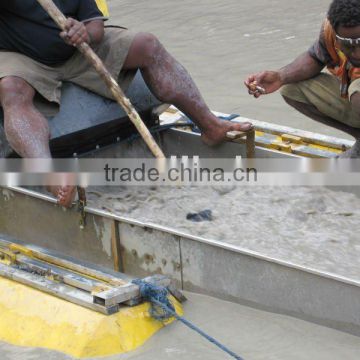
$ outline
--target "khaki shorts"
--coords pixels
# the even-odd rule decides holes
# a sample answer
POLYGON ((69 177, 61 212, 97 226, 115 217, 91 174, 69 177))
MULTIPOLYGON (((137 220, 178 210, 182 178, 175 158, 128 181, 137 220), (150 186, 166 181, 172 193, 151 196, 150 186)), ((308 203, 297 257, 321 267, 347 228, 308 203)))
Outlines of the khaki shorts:
POLYGON ((328 117, 356 128, 360 128, 360 118, 352 110, 350 99, 353 94, 360 91, 360 78, 352 82, 349 88, 349 96, 346 100, 340 96, 340 81, 335 76, 325 73, 321 73, 321 74, 311 79, 297 83, 283 86, 281 90, 281 94, 286 97, 296 101, 315 106, 319 111, 328 117))
MULTIPOLYGON (((61 87, 63 81, 72 82, 109 99, 113 99, 112 95, 94 68, 86 61, 81 53, 77 51, 68 61, 60 65, 54 66, 47 66, 28 57, 19 53, 6 51, 0 51, 0 79, 9 76, 14 76, 22 78, 32 86, 42 97, 37 96, 35 100, 35 105, 45 113, 49 114, 58 110, 61 98, 61 87), (44 101, 44 99, 56 105, 55 109, 44 101)), ((135 34, 123 28, 111 27, 106 27, 104 38, 100 44, 94 49, 114 78, 117 79, 124 92, 131 82, 134 76, 136 71, 121 71, 134 38, 135 34)))

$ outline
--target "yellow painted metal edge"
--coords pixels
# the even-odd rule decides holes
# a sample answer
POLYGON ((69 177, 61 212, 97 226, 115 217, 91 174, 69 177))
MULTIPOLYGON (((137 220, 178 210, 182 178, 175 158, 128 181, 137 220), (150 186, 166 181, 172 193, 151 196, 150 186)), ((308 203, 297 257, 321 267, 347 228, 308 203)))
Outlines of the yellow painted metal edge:
MULTIPOLYGON (((59 351, 77 358, 83 358, 114 355, 132 351, 139 347, 154 334, 162 328, 163 324, 151 318, 148 313, 149 307, 147 303, 134 307, 123 308, 119 313, 108 316, 98 313, 15 282, 0 277, 0 340, 19 346, 38 347, 59 351)), ((182 314, 181 306, 174 300, 178 314, 182 314)))
POLYGON ((311 149, 319 150, 326 152, 330 154, 338 155, 342 153, 342 150, 327 146, 310 143, 306 142, 301 137, 297 137, 288 134, 276 135, 271 134, 267 134, 262 131, 256 131, 256 145, 265 148, 273 149, 282 152, 290 153, 297 152, 297 154, 301 154, 297 150, 300 145, 304 149, 302 152, 302 156, 309 157, 311 156, 311 149), (268 143, 261 141, 261 137, 263 137, 266 135, 270 135, 272 140, 268 143), (307 149, 309 151, 304 151, 307 149))
MULTIPOLYGON (((298 155, 305 157, 332 157, 340 154, 347 149, 344 144, 342 149, 340 149, 338 144, 331 144, 330 141, 327 145, 323 145, 315 140, 309 138, 305 138, 299 134, 297 135, 279 132, 281 128, 285 132, 285 127, 278 126, 274 123, 273 125, 278 127, 278 129, 273 131, 269 130, 265 130, 262 128, 257 129, 256 124, 259 121, 243 118, 242 119, 255 123, 255 136, 256 134, 255 142, 256 146, 262 148, 275 150, 284 153, 298 155), (267 141, 263 141, 262 137, 267 137, 267 141)), ((161 114, 161 119, 166 123, 181 122, 183 118, 183 114, 175 107, 170 107, 161 114)), ((228 116, 228 114, 213 112, 216 115, 228 116)), ((192 132, 190 125, 189 128, 182 128, 182 130, 192 132)), ((260 123, 270 125, 272 124, 260 122, 260 123)), ((304 133, 309 134, 305 130, 304 133)))

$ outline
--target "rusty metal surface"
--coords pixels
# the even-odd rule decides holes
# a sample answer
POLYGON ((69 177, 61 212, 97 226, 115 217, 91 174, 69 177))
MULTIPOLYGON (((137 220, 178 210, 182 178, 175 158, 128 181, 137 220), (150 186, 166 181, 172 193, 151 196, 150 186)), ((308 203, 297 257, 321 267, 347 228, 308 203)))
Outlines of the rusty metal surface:
POLYGON ((160 274, 171 276, 175 281, 177 285, 181 287, 182 281, 182 274, 179 238, 178 236, 166 233, 150 228, 137 226, 119 222, 119 229, 122 266, 122 271, 133 276, 139 277, 143 277, 147 275, 160 274))

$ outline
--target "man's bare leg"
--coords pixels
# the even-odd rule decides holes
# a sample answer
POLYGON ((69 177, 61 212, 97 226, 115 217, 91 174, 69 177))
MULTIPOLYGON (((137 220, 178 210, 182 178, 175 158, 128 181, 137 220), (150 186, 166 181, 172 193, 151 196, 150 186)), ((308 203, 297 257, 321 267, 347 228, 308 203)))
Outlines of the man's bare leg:
POLYGON ((327 116, 323 114, 314 106, 293 100, 283 95, 284 100, 291 106, 303 114, 321 123, 332 127, 345 132, 349 134, 354 137, 356 141, 352 148, 347 151, 339 156, 342 158, 360 158, 360 129, 355 128, 347 125, 327 116))
POLYGON ((223 142, 226 138, 226 133, 233 130, 244 131, 250 130, 253 126, 249 123, 234 123, 227 121, 222 121, 212 114, 202 97, 196 85, 185 68, 170 55, 154 35, 146 33, 138 33, 132 44, 127 58, 123 68, 124 70, 135 69, 140 69, 145 81, 155 96, 161 101, 175 105, 178 108, 194 121, 201 130, 203 141, 209 145, 215 145, 223 142))
MULTIPOLYGON (((0 99, 4 112, 4 126, 7 139, 11 147, 23 158, 51 158, 49 146, 49 128, 47 120, 43 116, 33 105, 33 99, 36 91, 25 81, 18 77, 5 77, 0 80, 0 99)), ((49 189, 57 198, 60 205, 65 206, 70 206, 75 196, 75 186, 62 186, 60 187, 50 187, 49 189)))

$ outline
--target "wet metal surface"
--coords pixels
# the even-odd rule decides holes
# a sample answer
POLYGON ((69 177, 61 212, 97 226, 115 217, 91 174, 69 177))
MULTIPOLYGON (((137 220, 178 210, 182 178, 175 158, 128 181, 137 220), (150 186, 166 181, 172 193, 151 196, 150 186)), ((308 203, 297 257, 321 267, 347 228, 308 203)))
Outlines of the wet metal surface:
POLYGON ((0 189, 0 207, 1 211, 0 220, 0 232, 33 244, 61 252, 66 255, 76 258, 112 268, 113 264, 111 252, 111 220, 95 217, 89 214, 87 218, 87 227, 82 231, 79 226, 79 214, 76 209, 66 210, 54 204, 26 196, 19 197, 14 193, 8 190, 0 189), (20 199, 21 205, 16 201, 20 199))

